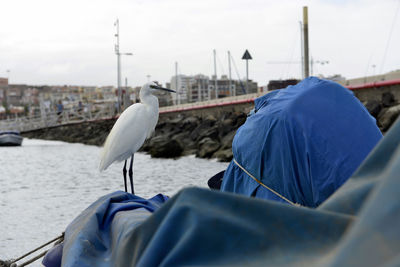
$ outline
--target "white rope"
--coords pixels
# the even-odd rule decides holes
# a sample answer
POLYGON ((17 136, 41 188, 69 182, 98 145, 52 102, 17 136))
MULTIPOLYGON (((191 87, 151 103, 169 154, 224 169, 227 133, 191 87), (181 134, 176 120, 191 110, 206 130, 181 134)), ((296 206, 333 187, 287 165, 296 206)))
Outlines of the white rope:
POLYGON ((293 202, 288 199, 274 190, 267 186, 254 176, 250 173, 243 167, 234 159, 233 158, 233 162, 241 169, 250 177, 254 180, 259 184, 265 188, 267 189, 274 194, 287 202, 292 205, 296 206, 300 206, 300 204, 296 203, 293 202))

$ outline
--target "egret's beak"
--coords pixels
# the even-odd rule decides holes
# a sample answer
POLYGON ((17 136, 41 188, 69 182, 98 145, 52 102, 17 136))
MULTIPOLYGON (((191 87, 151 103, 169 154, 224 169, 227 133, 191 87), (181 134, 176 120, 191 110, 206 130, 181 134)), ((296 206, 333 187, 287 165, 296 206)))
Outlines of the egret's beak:
POLYGON ((162 90, 170 92, 176 93, 176 91, 169 89, 154 85, 150 85, 150 88, 162 90))

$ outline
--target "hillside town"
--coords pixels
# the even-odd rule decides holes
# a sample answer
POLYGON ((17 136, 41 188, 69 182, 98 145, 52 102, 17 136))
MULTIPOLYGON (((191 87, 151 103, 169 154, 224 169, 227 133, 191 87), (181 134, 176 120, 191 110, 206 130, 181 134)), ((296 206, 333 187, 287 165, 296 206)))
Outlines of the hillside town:
MULTIPOLYGON (((43 112, 50 113, 57 113, 64 110, 75 111, 80 111, 97 110, 104 106, 114 105, 116 110, 118 109, 118 88, 114 86, 45 85, 38 85, 16 84, 9 83, 9 79, 0 77, 0 119, 13 118, 23 116, 33 117, 38 116, 43 112)), ((215 75, 210 77, 202 74, 192 75, 185 75, 181 74, 176 76, 172 76, 169 82, 165 83, 165 87, 177 91, 177 94, 170 94, 162 92, 157 92, 160 107, 190 103, 205 101, 232 96, 264 92, 277 89, 284 88, 289 85, 294 85, 298 83, 299 79, 275 80, 269 81, 268 85, 259 86, 257 82, 249 80, 246 87, 246 81, 238 80, 230 80, 227 75, 222 75, 216 79, 215 75)), ((364 77, 346 80, 342 75, 336 75, 325 77, 319 75, 319 77, 334 81, 346 86, 350 86, 381 81, 388 81, 400 78, 400 70, 396 70, 380 75, 364 77)), ((123 86, 121 89, 121 104, 123 109, 134 103, 139 102, 139 93, 141 86, 123 86)))
MULTIPOLYGON (((103 105, 113 103, 117 109, 118 95, 118 89, 114 86, 87 86, 65 85, 56 86, 52 85, 37 85, 15 84, 9 83, 8 78, 0 78, 0 119, 4 119, 8 117, 23 116, 35 116, 39 115, 41 111, 52 112, 63 110, 84 110, 90 108, 94 109, 103 105)), ((169 82, 165 86, 178 92, 176 95, 158 93, 158 97, 160 106, 165 106, 203 101, 232 96, 254 93, 260 90, 257 83, 249 80, 248 89, 246 92, 245 82, 237 80, 229 80, 227 76, 223 75, 219 78, 211 77, 201 74, 192 76, 186 75, 173 76, 169 82)), ((133 103, 139 102, 139 93, 141 86, 129 87, 131 86, 122 86, 122 105, 126 107, 133 103)))

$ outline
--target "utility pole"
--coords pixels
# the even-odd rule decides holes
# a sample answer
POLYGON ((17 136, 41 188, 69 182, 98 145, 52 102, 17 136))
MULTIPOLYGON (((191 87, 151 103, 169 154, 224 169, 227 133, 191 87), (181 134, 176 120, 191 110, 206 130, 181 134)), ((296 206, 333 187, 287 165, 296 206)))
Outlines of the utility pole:
POLYGON ((308 8, 309 7, 305 6, 303 8, 303 32, 304 38, 303 36, 304 44, 304 74, 305 78, 309 77, 309 53, 308 26, 308 8))
POLYGON ((201 75, 197 81, 198 88, 197 89, 197 93, 198 97, 197 98, 197 102, 200 102, 201 100, 201 92, 202 86, 201 88, 201 83, 202 79, 201 81, 201 75))
POLYGON ((228 51, 228 59, 229 75, 229 88, 230 96, 234 95, 233 94, 232 84, 231 73, 231 60, 230 51, 228 51))
POLYGON ((118 99, 118 113, 121 113, 121 99, 122 95, 121 88, 121 73, 120 56, 123 55, 132 55, 132 53, 120 53, 119 46, 119 21, 118 18, 114 24, 115 27, 116 25, 116 32, 115 37, 117 38, 117 42, 115 46, 115 53, 117 56, 117 81, 118 99))
POLYGON ((252 58, 250 54, 247 49, 246 50, 243 56, 242 57, 243 60, 246 60, 246 93, 250 92, 249 91, 248 80, 249 80, 248 77, 248 60, 252 60, 252 58))
POLYGON ((126 109, 128 105, 127 106, 129 98, 128 89, 128 80, 126 76, 125 78, 125 93, 122 104, 123 104, 123 110, 125 110, 126 109))
POLYGON ((215 84, 215 94, 217 100, 218 98, 218 90, 217 85, 218 87, 217 82, 217 76, 216 61, 216 51, 214 48, 213 52, 214 56, 214 68, 215 84))
POLYGON ((301 71, 301 79, 304 79, 304 48, 303 31, 303 26, 301 21, 299 21, 300 31, 301 48, 301 65, 300 63, 301 71))

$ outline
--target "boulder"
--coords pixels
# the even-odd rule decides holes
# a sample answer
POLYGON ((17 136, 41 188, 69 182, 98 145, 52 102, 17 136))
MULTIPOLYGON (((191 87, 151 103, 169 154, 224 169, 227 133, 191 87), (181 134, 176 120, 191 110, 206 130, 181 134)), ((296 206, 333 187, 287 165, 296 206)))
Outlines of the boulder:
POLYGON ((152 138, 149 143, 150 148, 149 152, 152 157, 161 158, 173 158, 181 156, 183 151, 183 148, 180 143, 176 140, 162 136, 159 136, 152 138))
POLYGON ((235 119, 234 121, 235 125, 234 127, 235 129, 239 128, 242 124, 244 124, 247 118, 247 114, 240 112, 241 113, 236 113, 235 119))
POLYGON ((191 139, 195 141, 197 141, 202 139, 205 137, 209 137, 213 139, 217 139, 218 137, 218 127, 217 125, 213 127, 211 126, 209 122, 203 122, 194 129, 190 134, 191 139))
POLYGON ((387 109, 380 117, 379 123, 381 126, 382 131, 387 131, 400 114, 400 105, 395 105, 397 106, 393 106, 387 109))
POLYGON ((170 119, 166 122, 169 124, 177 124, 181 123, 184 119, 184 117, 182 116, 178 116, 172 119, 170 119))
POLYGON ((234 120, 230 118, 223 120, 219 125, 219 136, 222 137, 229 133, 230 132, 235 128, 234 120))
POLYGON ((196 154, 197 157, 204 158, 210 158, 213 154, 213 153, 219 149, 220 145, 217 141, 215 141, 208 137, 206 137, 199 142, 199 148, 196 154))
POLYGON ((381 102, 380 104, 377 100, 371 100, 367 102, 365 106, 370 114, 374 117, 377 118, 377 117, 380 112, 382 108, 381 102))
POLYGON ((206 129, 205 129, 199 133, 199 140, 201 140, 207 137, 208 137, 214 140, 218 140, 218 136, 219 134, 218 130, 218 126, 214 126, 214 127, 206 129))
POLYGON ((219 150, 214 153, 212 157, 218 159, 218 161, 223 162, 228 162, 232 160, 233 156, 232 149, 228 148, 230 149, 227 149, 219 150))
POLYGON ((200 123, 199 118, 192 116, 189 117, 183 120, 181 124, 182 124, 181 127, 183 129, 186 131, 191 131, 196 128, 199 124, 200 123))
POLYGON ((389 107, 395 105, 395 100, 394 95, 390 92, 386 92, 382 94, 382 106, 385 107, 389 107))
POLYGON ((171 138, 174 140, 178 141, 184 149, 185 150, 190 150, 195 149, 197 148, 197 144, 190 138, 190 132, 186 131, 184 131, 182 132, 172 136, 171 138))
POLYGON ((210 126, 214 125, 217 121, 217 120, 213 115, 209 115, 205 117, 204 122, 204 123, 209 125, 210 126))
POLYGON ((233 131, 224 136, 221 140, 221 147, 222 149, 226 149, 229 148, 229 150, 232 146, 232 144, 235 134, 236 134, 236 130, 233 130, 233 131))

